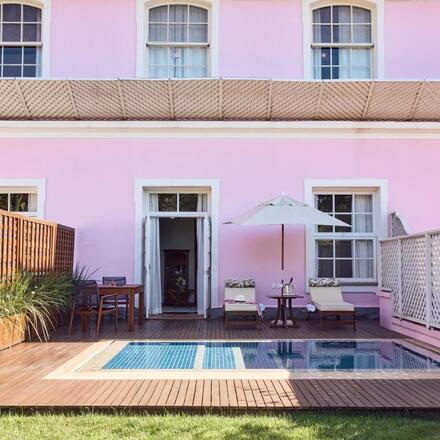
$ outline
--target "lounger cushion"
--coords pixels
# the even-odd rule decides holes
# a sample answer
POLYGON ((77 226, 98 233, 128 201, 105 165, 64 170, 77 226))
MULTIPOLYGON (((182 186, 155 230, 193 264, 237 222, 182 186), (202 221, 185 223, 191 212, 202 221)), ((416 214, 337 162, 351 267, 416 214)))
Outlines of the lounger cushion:
POLYGON ((258 305, 256 304, 236 303, 225 303, 224 307, 226 312, 245 312, 245 313, 249 312, 253 312, 257 313, 258 311, 258 305))
POLYGON ((319 311, 336 311, 334 312, 341 311, 339 312, 346 311, 354 311, 355 309, 353 304, 345 302, 329 303, 324 303, 314 302, 315 305, 319 311))
POLYGON ((226 287, 224 296, 225 300, 230 300, 234 301, 238 299, 243 299, 247 302, 255 302, 256 298, 256 291, 255 287, 234 288, 226 287))

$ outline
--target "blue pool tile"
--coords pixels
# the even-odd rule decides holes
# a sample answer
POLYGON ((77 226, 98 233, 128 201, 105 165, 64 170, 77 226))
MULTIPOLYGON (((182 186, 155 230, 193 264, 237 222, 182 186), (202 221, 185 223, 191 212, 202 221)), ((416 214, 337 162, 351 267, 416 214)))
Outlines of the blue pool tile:
POLYGON ((102 368, 107 369, 193 369, 197 349, 197 345, 189 343, 129 343, 102 368))
POLYGON ((203 369, 235 369, 236 365, 232 348, 230 345, 221 343, 205 343, 205 349, 203 363, 203 369))

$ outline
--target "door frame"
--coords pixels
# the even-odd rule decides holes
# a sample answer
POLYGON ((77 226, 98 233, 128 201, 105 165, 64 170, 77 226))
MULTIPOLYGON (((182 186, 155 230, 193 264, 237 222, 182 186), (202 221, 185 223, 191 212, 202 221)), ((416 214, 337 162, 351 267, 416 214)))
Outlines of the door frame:
MULTIPOLYGON (((212 309, 219 306, 218 287, 218 241, 219 219, 219 197, 220 183, 218 179, 136 179, 134 191, 135 205, 135 232, 134 279, 136 283, 143 284, 143 268, 144 264, 143 259, 143 244, 144 240, 143 227, 144 219, 148 211, 148 192, 155 188, 168 188, 176 192, 180 188, 194 188, 194 190, 200 192, 207 188, 208 196, 209 215, 211 220, 211 275, 210 290, 211 294, 209 300, 212 309)), ((177 215, 184 217, 185 213, 181 212, 177 215)), ((191 213, 193 218, 195 213, 191 213)))

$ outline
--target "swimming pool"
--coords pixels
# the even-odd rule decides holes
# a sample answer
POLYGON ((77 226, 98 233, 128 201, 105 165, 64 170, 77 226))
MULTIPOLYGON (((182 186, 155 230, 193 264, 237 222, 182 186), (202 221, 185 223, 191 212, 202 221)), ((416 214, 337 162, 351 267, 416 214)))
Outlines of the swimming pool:
POLYGON ((314 340, 281 340, 277 341, 230 341, 218 342, 214 341, 172 342, 128 342, 110 356, 100 356, 105 361, 99 366, 101 370, 228 370, 287 370, 313 372, 331 371, 348 372, 408 371, 421 372, 440 372, 440 356, 414 345, 401 341, 371 340, 314 340))

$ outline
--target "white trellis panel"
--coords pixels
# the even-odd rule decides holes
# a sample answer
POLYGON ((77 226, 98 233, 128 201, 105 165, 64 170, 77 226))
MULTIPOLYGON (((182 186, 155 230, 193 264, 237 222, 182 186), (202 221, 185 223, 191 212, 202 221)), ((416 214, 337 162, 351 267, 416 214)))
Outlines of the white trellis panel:
POLYGON ((381 287, 391 291, 393 303, 393 316, 419 323, 434 328, 440 328, 440 230, 428 233, 410 235, 381 241, 381 287))

